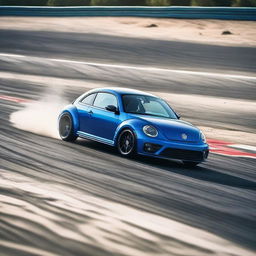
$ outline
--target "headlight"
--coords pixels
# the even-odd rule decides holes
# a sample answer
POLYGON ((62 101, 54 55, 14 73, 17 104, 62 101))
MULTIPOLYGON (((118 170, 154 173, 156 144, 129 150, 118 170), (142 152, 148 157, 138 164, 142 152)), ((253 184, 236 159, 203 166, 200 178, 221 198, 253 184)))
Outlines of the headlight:
POLYGON ((158 132, 156 128, 150 125, 146 125, 143 127, 143 131, 147 136, 152 137, 156 137, 158 134, 158 132))
POLYGON ((206 143, 206 136, 202 133, 204 132, 200 131, 200 137, 203 142, 206 143))

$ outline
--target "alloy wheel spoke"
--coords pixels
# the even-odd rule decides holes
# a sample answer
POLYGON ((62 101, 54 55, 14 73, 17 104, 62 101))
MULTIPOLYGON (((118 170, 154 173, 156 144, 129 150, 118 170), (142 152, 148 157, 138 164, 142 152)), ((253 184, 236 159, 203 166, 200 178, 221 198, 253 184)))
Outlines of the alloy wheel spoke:
POLYGON ((65 137, 68 135, 71 129, 70 122, 68 118, 67 117, 63 117, 62 121, 61 119, 60 127, 60 131, 62 136, 65 137))
POLYGON ((124 133, 120 139, 120 149, 123 153, 128 154, 132 150, 134 142, 133 137, 129 132, 125 132, 127 133, 124 133))

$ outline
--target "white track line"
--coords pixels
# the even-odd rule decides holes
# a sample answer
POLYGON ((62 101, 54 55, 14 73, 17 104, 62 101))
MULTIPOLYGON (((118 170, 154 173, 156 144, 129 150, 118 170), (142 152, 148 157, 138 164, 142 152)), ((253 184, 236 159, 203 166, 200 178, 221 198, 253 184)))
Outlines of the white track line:
POLYGON ((55 62, 70 63, 77 64, 81 64, 99 67, 106 67, 123 69, 138 70, 148 71, 169 72, 181 74, 194 75, 202 76, 215 77, 239 79, 252 80, 256 80, 256 76, 237 75, 208 72, 203 72, 188 70, 182 70, 170 69, 140 66, 123 65, 117 64, 111 64, 103 63, 91 62, 79 61, 63 59, 40 57, 16 54, 0 53, 0 56, 5 57, 26 58, 30 58, 47 60, 55 62))
POLYGON ((234 144, 230 145, 227 146, 234 148, 247 150, 251 151, 256 152, 256 147, 247 145, 237 144, 234 144))

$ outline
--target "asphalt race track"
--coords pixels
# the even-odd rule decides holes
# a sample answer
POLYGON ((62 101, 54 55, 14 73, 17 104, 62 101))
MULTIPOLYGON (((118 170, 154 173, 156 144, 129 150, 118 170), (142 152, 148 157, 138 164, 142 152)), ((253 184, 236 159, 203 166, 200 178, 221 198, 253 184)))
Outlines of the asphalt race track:
MULTIPOLYGON (((131 160, 120 157, 113 148, 85 140, 79 140, 72 144, 53 138, 15 128, 10 121, 10 114, 25 107, 19 102, 0 99, 0 150, 1 198, 0 255, 146 255, 253 255, 256 249, 255 231, 256 227, 256 160, 252 158, 233 157, 210 154, 209 160, 196 168, 186 169, 178 162, 140 157, 131 160)), ((37 101, 46 95, 56 95, 70 102, 83 92, 90 88, 109 85, 135 88, 166 94, 172 93, 214 98, 227 97, 231 100, 255 101, 256 48, 230 47, 136 39, 87 34, 62 33, 0 30, 0 94, 22 99, 37 101), (97 65, 97 63, 123 65, 123 67, 97 65), (178 73, 174 70, 184 70, 190 72, 178 73)), ((184 119, 197 124, 205 123, 217 127, 234 127, 250 132, 255 132, 255 111, 236 108, 233 113, 216 105, 216 109, 176 104, 184 119)), ((31 121, 28 115, 26 122, 31 121)))

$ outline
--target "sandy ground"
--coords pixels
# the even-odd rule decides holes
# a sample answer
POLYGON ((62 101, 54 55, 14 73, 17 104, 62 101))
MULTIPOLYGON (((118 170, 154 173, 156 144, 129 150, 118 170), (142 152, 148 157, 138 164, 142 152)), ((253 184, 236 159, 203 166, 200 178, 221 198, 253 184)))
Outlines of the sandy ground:
POLYGON ((177 40, 206 43, 208 44, 227 45, 256 46, 256 22, 250 21, 235 21, 213 20, 196 20, 174 19, 139 18, 115 17, 75 17, 69 18, 65 17, 61 18, 43 17, 0 17, 0 29, 6 29, 10 30, 15 29, 42 31, 56 31, 63 32, 86 33, 93 33, 120 36, 129 37, 155 39, 164 40, 177 40), (233 34, 222 35, 222 31, 229 31, 233 34))

